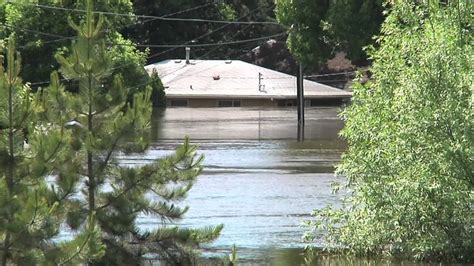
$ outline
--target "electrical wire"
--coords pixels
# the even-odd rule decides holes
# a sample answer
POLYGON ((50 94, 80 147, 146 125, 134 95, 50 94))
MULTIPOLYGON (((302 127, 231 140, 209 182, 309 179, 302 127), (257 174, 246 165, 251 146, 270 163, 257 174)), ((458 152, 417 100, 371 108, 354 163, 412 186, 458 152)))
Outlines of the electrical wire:
MULTIPOLYGON (((219 49, 222 46, 215 47, 217 48, 212 49, 200 57, 200 58, 204 58, 213 52, 219 49)), ((239 18, 239 20, 243 18, 251 15, 257 11, 261 10, 258 8, 257 8, 253 10, 246 15, 243 16, 239 18)), ((264 10, 270 9, 275 7, 276 3, 273 3, 264 10)), ((233 34, 231 38, 233 39, 234 38, 239 34, 239 32, 235 32, 237 33, 233 34)), ((247 25, 242 31, 246 30, 248 28, 253 25, 247 25)), ((227 26, 229 25, 224 25, 227 26)))
MULTIPOLYGON (((286 31, 285 33, 281 33, 279 34, 256 38, 246 40, 232 41, 234 42, 216 43, 214 44, 210 43, 206 44, 196 45, 194 46, 219 46, 242 43, 258 41, 256 40, 262 40, 278 36, 282 36, 286 34, 286 31)), ((44 82, 39 82, 31 83, 30 85, 36 86, 37 85, 48 84, 51 82, 49 81, 42 81, 44 82)), ((113 68, 110 70, 116 70, 127 66, 133 63, 128 63, 113 68)), ((155 54, 147 58, 155 57, 170 51, 171 49, 168 50, 157 54, 155 54)), ((164 46, 167 47, 172 47, 173 50, 180 47, 186 47, 186 45, 181 45, 177 46, 164 46)), ((61 81, 68 80, 66 79, 61 79, 61 81)))
MULTIPOLYGON (((167 21, 193 22, 201 22, 223 24, 261 24, 274 25, 278 25, 283 27, 284 26, 276 22, 268 21, 241 21, 221 20, 217 20, 194 18, 175 18, 162 16, 140 15, 122 13, 118 13, 105 11, 93 11, 93 13, 97 14, 118 16, 125 17, 143 18, 148 19, 153 19, 167 21)), ((86 13, 88 11, 81 9, 76 9, 44 5, 38 4, 22 3, 20 4, 27 5, 46 9, 61 10, 66 11, 86 13)), ((11 0, 7 2, 11 2, 11 0)))
POLYGON ((347 71, 343 72, 339 72, 326 74, 322 74, 308 75, 304 76, 304 78, 315 78, 320 77, 333 76, 345 74, 349 75, 350 74, 354 74, 357 72, 355 71, 347 71))
MULTIPOLYGON (((257 43, 253 44, 253 42, 249 45, 247 45, 237 50, 232 51, 231 55, 232 54, 235 54, 237 52, 242 52, 247 49, 251 49, 249 48, 253 47, 255 48, 257 43)), ((200 59, 202 59, 209 56, 212 52, 216 51, 222 46, 220 46, 211 50, 205 54, 200 57, 200 59)), ((278 36, 277 36, 273 39, 280 39, 282 37, 287 36, 283 34, 284 35, 278 36)), ((232 36, 234 37, 239 33, 235 34, 232 36)))
MULTIPOLYGON (((221 47, 223 46, 221 45, 218 46, 212 49, 200 57, 201 58, 203 58, 207 56, 213 52, 217 50, 221 47)), ((232 37, 232 39, 236 37, 237 36, 239 32, 236 32, 232 37)), ((251 26, 252 25, 248 25, 242 30, 245 30, 251 26)))
POLYGON ((164 45, 142 44, 135 44, 134 46, 140 47, 157 48, 169 48, 173 47, 177 48, 192 47, 202 47, 219 46, 235 44, 244 43, 262 40, 274 37, 285 35, 287 34, 286 32, 282 32, 282 33, 266 36, 257 38, 247 39, 242 40, 225 42, 215 43, 193 44, 180 44, 164 45))
POLYGON ((49 33, 47 33, 39 31, 27 29, 17 27, 9 25, 4 24, 3 27, 5 27, 18 30, 25 32, 34 33, 50 37, 61 38, 67 38, 72 39, 76 37, 68 37, 60 35, 49 33))
MULTIPOLYGON (((70 40, 77 39, 77 36, 73 36, 69 37, 53 34, 45 33, 38 31, 15 27, 8 25, 2 25, 6 27, 14 28, 21 31, 30 32, 40 34, 47 36, 59 37, 58 39, 46 41, 42 42, 42 44, 57 42, 63 41, 66 40, 70 40)), ((197 6, 183 10, 167 14, 162 16, 163 17, 170 17, 175 15, 184 13, 195 10, 214 4, 214 3, 210 2, 205 4, 197 6)), ((131 26, 137 25, 138 24, 142 24, 156 20, 154 17, 153 19, 149 19, 145 21, 139 21, 128 24, 121 27, 122 30, 131 26)), ((17 47, 17 49, 21 49, 32 46, 36 46, 38 44, 33 43, 31 44, 25 45, 17 47)), ((101 31, 106 33, 106 30, 101 31)))
MULTIPOLYGON (((172 13, 167 14, 160 17, 171 17, 175 15, 184 13, 196 10, 210 5, 214 5, 214 3, 212 2, 208 2, 208 3, 194 7, 193 7, 183 10, 172 13)), ((153 20, 157 20, 154 18, 149 21, 153 20)))
POLYGON ((343 82, 347 82, 350 80, 344 79, 340 79, 338 80, 321 80, 317 82, 320 83, 336 83, 343 82))
MULTIPOLYGON (((184 43, 182 44, 188 44, 192 42, 203 38, 223 29, 229 26, 230 26, 230 24, 226 24, 222 26, 213 31, 204 34, 196 38, 191 40, 184 43)), ((247 14, 238 18, 238 20, 240 20, 251 15, 257 11, 261 10, 257 8, 247 14)), ((158 56, 167 52, 172 51, 177 49, 179 47, 176 47, 169 49, 161 53, 156 54, 149 57, 149 59, 152 57, 158 56)), ((199 59, 218 49, 221 46, 218 46, 205 54, 197 58, 199 59)), ((182 69, 182 67, 166 74, 168 75, 172 74, 182 69)), ((270 6, 268 7, 271 8, 276 5, 274 4, 270 6)), ((247 25, 245 29, 249 27, 251 25, 247 25)), ((232 35, 235 37, 236 35, 237 34, 232 35)))
MULTIPOLYGON (((222 26, 214 30, 192 39, 183 43, 179 45, 170 46, 162 46, 165 47, 170 47, 170 49, 157 53, 148 56, 147 59, 148 60, 170 52, 176 50, 177 48, 184 47, 190 43, 198 40, 215 33, 233 24, 230 23, 222 26)), ((281 33, 275 35, 245 40, 231 42, 211 44, 197 45, 192 45, 196 47, 203 46, 217 46, 219 47, 223 45, 233 44, 240 43, 253 42, 264 39, 280 36, 283 36, 287 33, 281 33)), ((185 11, 194 10, 201 7, 206 5, 202 5, 197 7, 169 14, 161 17, 169 16, 175 15, 180 13, 184 13, 185 11)), ((256 8, 247 14, 238 18, 237 21, 242 19, 251 15, 260 9, 256 8)), ((134 63, 127 63, 122 65, 117 66, 111 69, 112 71, 123 68, 134 63)), ((36 86, 50 83, 50 81, 44 81, 31 83, 29 85, 36 86)), ((241 23, 243 24, 247 24, 246 28, 256 23, 241 23)), ((160 17, 155 17, 149 20, 149 21, 161 18, 160 17)), ((59 81, 65 81, 69 79, 63 78, 59 81)), ((272 8, 275 4, 273 4, 267 8, 272 8)), ((139 23, 134 23, 127 26, 130 26, 139 23)), ((68 39, 71 37, 63 37, 68 39)), ((141 85, 136 86, 143 86, 143 84, 139 84, 141 85)), ((59 8, 62 9, 68 9, 64 8, 59 8)))
MULTIPOLYGON (((182 43, 182 45, 185 45, 199 40, 222 30, 230 26, 232 24, 225 24, 212 31, 203 34, 197 37, 182 43)), ((162 52, 156 53, 149 56, 148 56, 147 60, 154 58, 167 53, 175 50, 180 47, 173 47, 162 52)), ((255 12, 260 10, 261 9, 257 8, 248 13, 236 19, 239 21, 255 13, 255 12)), ((126 64, 112 69, 115 70, 121 68, 128 65, 129 64, 126 64)), ((272 5, 268 7, 271 8, 275 6, 275 4, 272 5)))
MULTIPOLYGON (((195 10, 211 5, 215 4, 211 2, 205 4, 189 8, 184 10, 178 11, 161 16, 162 17, 167 18, 165 17, 170 17, 175 15, 184 13, 195 10)), ((157 20, 156 18, 152 18, 144 21, 139 21, 135 22, 122 26, 122 29, 139 24, 143 25, 144 24, 153 21, 157 20)))
MULTIPOLYGON (((200 47, 221 46, 235 44, 251 42, 262 40, 270 38, 275 37, 286 35, 286 32, 282 32, 282 33, 256 38, 233 41, 214 43, 192 44, 172 44, 168 45, 140 44, 112 44, 115 46, 129 46, 138 47, 159 48, 173 48, 196 47, 200 47)), ((46 36, 52 36, 51 34, 43 33, 38 31, 15 28, 22 31, 35 33, 42 34, 46 36)), ((75 37, 67 37, 63 36, 60 38, 67 39, 75 39, 75 37)), ((55 37, 59 37, 59 35, 54 35, 55 37)), ((11 27, 14 28, 16 27, 11 27)))
MULTIPOLYGON (((199 60, 206 57, 206 56, 215 51, 219 49, 222 45, 220 45, 214 48, 197 58, 199 60)), ((240 20, 246 17, 251 15, 257 11, 261 10, 257 8, 247 14, 238 18, 238 20, 240 20)), ((178 71, 183 68, 179 68, 167 74, 168 75, 172 74, 178 71)), ((224 28, 229 26, 229 24, 226 24, 216 30, 221 30, 224 28)), ((200 38, 204 37, 213 33, 213 32, 208 33, 210 34, 205 34, 200 37, 200 38)), ((275 6, 275 3, 271 5, 267 8, 271 8, 275 6)), ((244 30, 251 26, 252 25, 248 25, 242 30, 244 30)), ((236 36, 238 33, 237 31, 232 37, 232 38, 236 36)), ((203 62, 199 62, 197 64, 201 63, 203 62)), ((172 48, 175 49, 177 48, 172 48)))
MULTIPOLYGON (((177 49, 177 48, 184 47, 191 42, 196 41, 210 35, 215 33, 231 25, 232 24, 226 24, 214 30, 204 34, 191 40, 185 42, 179 45, 165 45, 162 47, 171 47, 173 48, 157 53, 153 54, 147 57, 147 60, 159 56, 177 49)), ((212 3, 208 3, 203 5, 176 12, 165 15, 163 17, 171 16, 189 11, 198 9, 211 4, 212 3)), ((77 37, 67 37, 63 36, 59 39, 42 43, 48 43, 72 39, 77 39, 77 37)), ((249 16, 261 9, 257 8, 245 15, 238 18, 237 21, 249 16)), ((39 82, 31 83, 34 85, 45 84, 50 82, 45 81, 43 82, 39 82)), ((129 64, 124 65, 115 67, 113 70, 128 66, 129 64)), ((30 46, 34 46, 36 44, 31 44, 20 47, 23 48, 30 46)), ((132 23, 134 24, 125 25, 124 27, 132 26, 139 23, 132 23)), ((213 46, 216 44, 206 44, 202 46, 213 46)), ((275 4, 271 4, 267 9, 275 6, 275 4)), ((144 47, 150 47, 145 45, 140 45, 144 47)), ((247 28, 252 25, 247 25, 246 28, 247 28)), ((155 45, 155 48, 158 48, 158 45, 155 45)), ((225 45, 226 44, 218 43, 221 45, 225 45)), ((145 22, 147 22, 155 19, 152 19, 145 22)), ((265 38, 267 37, 262 37, 265 38)))

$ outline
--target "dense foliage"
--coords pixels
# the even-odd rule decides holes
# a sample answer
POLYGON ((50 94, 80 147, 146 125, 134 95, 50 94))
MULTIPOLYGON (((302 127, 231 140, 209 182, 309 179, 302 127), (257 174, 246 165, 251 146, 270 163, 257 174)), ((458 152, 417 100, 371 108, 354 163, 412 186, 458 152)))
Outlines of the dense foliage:
MULTIPOLYGON (((15 33, 17 37, 17 46, 19 46, 24 59, 24 70, 22 74, 23 79, 33 83, 48 80, 51 72, 57 69, 59 65, 54 58, 55 53, 64 49, 71 40, 75 38, 75 31, 68 26, 68 17, 78 20, 83 17, 84 13, 54 8, 76 9, 85 10, 84 1, 68 0, 70 1, 59 1, 49 0, 47 1, 41 1, 42 6, 36 6, 28 1, 16 1, 4 4, 1 8, 5 10, 5 16, 2 22, 4 34, 15 33)), ((130 1, 116 1, 96 1, 96 9, 122 13, 128 13, 132 14, 132 5, 130 1)), ((105 22, 111 36, 115 35, 117 30, 126 25, 132 22, 131 18, 124 17, 108 16, 105 22)))
POLYGON ((316 211, 313 226, 327 230, 326 242, 332 248, 345 248, 355 253, 364 255, 385 254, 420 259, 449 259, 473 261, 474 241, 473 237, 474 171, 474 68, 473 17, 474 7, 472 1, 461 0, 445 3, 410 1, 400 1, 395 4, 382 28, 382 36, 378 37, 380 47, 370 52, 374 63, 371 69, 375 78, 366 84, 355 84, 352 105, 342 113, 346 125, 342 134, 349 144, 349 148, 343 157, 339 172, 347 177, 348 197, 342 210, 327 209, 316 211))
POLYGON ((345 51, 352 60, 363 60, 367 57, 362 50, 363 47, 372 43, 372 36, 378 33, 383 19, 382 13, 383 9, 383 0, 364 0, 360 1, 346 0, 335 1, 323 0, 278 0, 276 10, 277 19, 281 23, 289 27, 288 47, 297 59, 306 65, 319 64, 332 57, 335 51, 345 51))
MULTIPOLYGON (((67 53, 67 45, 71 39, 75 39, 75 33, 68 25, 68 18, 79 20, 84 18, 85 1, 72 0, 68 1, 61 1, 50 0, 41 2, 38 6, 26 1, 17 1, 0 5, 1 14, 0 18, 3 29, 0 35, 0 39, 13 32, 17 37, 17 44, 23 54, 25 69, 22 73, 22 78, 32 83, 32 88, 47 87, 50 73, 59 67, 54 55, 67 53)), ((147 61, 148 52, 138 50, 134 43, 127 39, 120 33, 123 29, 135 25, 136 21, 133 16, 132 1, 114 0, 115 1, 95 1, 95 10, 124 14, 129 16, 121 16, 109 15, 104 18, 104 29, 102 34, 106 40, 107 48, 113 55, 111 58, 114 65, 113 74, 121 74, 124 78, 125 87, 132 87, 136 90, 143 91, 147 85, 151 84, 156 96, 164 89, 151 79, 143 68, 147 61)), ((68 90, 77 91, 75 84, 66 84, 68 90)), ((162 104, 163 100, 158 98, 152 101, 162 104)))

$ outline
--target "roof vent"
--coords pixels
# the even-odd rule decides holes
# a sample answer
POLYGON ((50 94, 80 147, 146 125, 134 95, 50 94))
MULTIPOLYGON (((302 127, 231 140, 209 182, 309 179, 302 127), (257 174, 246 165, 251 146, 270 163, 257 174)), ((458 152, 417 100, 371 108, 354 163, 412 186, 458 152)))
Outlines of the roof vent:
POLYGON ((173 61, 176 63, 181 63, 182 60, 178 60, 180 59, 173 61))
POLYGON ((191 48, 189 47, 185 47, 186 57, 186 64, 190 64, 190 54, 191 48))
POLYGON ((213 78, 213 80, 220 80, 220 76, 218 75, 214 75, 213 78))
POLYGON ((225 64, 231 64, 232 62, 232 60, 227 60, 226 59, 225 64))

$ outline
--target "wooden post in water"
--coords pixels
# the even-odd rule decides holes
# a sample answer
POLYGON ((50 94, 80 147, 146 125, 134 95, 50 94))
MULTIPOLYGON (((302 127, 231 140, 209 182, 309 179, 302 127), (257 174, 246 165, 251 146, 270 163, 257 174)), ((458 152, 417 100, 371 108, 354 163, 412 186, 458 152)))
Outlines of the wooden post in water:
POLYGON ((297 137, 298 141, 304 141, 304 126, 305 122, 304 111, 304 88, 303 69, 303 65, 300 63, 298 67, 297 80, 297 102, 298 124, 298 135, 297 137))

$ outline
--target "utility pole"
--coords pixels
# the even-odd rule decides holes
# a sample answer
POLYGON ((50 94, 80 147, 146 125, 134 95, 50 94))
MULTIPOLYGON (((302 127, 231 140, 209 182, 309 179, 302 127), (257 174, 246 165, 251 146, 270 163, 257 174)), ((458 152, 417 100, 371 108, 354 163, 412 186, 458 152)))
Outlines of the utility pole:
POLYGON ((304 111, 304 87, 303 70, 303 66, 301 62, 298 67, 297 80, 297 103, 298 125, 298 135, 297 137, 298 141, 304 141, 304 126, 305 122, 304 111))

